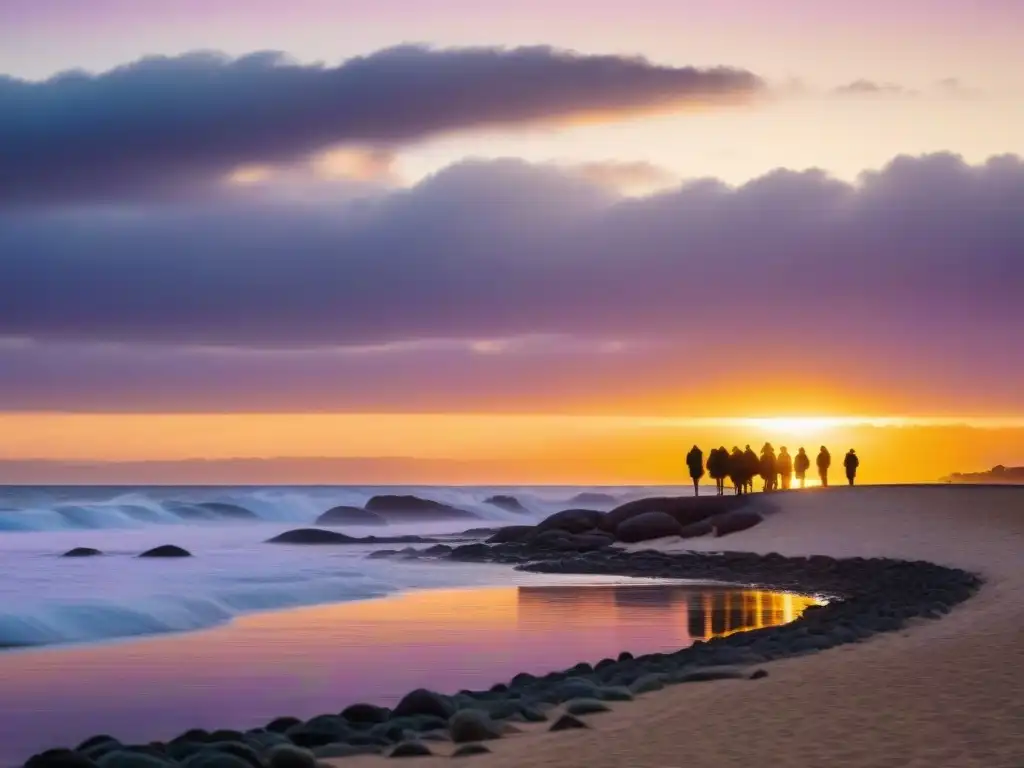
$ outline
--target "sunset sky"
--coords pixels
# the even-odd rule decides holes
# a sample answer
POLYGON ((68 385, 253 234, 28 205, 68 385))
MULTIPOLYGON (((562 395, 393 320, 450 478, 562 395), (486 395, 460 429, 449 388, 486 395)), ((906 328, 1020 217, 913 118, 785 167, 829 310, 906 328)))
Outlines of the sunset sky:
POLYGON ((820 440, 871 446, 864 476, 879 481, 932 479, 952 471, 1024 462, 1024 147, 1024 4, 1011 0, 629 2, 440 0, 14 0, 0 4, 0 460, 127 461, 299 456, 389 457, 470 463, 459 470, 435 466, 423 476, 437 481, 668 482, 690 443, 820 440))

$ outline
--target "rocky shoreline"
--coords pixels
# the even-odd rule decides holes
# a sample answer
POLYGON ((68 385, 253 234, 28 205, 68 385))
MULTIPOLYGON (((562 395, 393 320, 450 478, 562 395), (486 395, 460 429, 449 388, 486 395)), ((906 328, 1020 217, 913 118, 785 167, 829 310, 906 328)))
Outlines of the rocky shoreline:
POLYGON ((386 553, 386 554, 512 564, 523 570, 550 573, 615 575, 699 580, 828 596, 828 603, 810 608, 793 623, 717 637, 674 652, 633 656, 629 652, 544 675, 522 673, 485 691, 464 691, 451 695, 421 689, 408 693, 393 709, 362 703, 304 720, 285 716, 252 730, 189 731, 164 743, 124 744, 111 735, 94 736, 73 749, 54 749, 35 755, 24 764, 30 768, 315 768, 318 760, 362 754, 378 754, 397 758, 432 754, 431 743, 450 742, 461 745, 451 756, 460 757, 486 752, 484 742, 516 732, 515 722, 546 723, 550 731, 587 727, 584 717, 607 710, 608 701, 623 701, 671 685, 734 678, 755 680, 768 674, 759 665, 780 658, 812 653, 900 629, 915 619, 937 619, 976 592, 982 583, 976 574, 923 561, 766 555, 735 552, 670 554, 654 550, 629 552, 605 545, 568 551, 520 541, 386 553))

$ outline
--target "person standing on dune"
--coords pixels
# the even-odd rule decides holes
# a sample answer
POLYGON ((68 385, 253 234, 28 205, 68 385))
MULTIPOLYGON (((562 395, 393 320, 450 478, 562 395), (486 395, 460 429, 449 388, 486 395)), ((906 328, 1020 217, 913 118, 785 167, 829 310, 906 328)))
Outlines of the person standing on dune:
POLYGON ((724 495, 724 480, 728 476, 729 452, 723 446, 719 448, 713 448, 710 452, 707 461, 707 469, 708 473, 716 482, 717 495, 720 496, 724 495))
POLYGON ((859 459, 854 449, 850 449, 844 458, 844 466, 849 485, 853 487, 856 475, 859 465, 859 459))
POLYGON ((704 463, 703 454, 697 445, 693 445, 686 457, 686 461, 690 477, 693 483, 695 496, 699 496, 699 482, 704 474, 704 463))
POLYGON ((805 485, 806 474, 810 466, 810 460, 806 453, 805 449, 801 446, 794 461, 794 471, 800 487, 804 489, 805 485))
POLYGON ((753 479, 760 473, 760 460, 758 456, 748 444, 743 452, 744 460, 743 472, 744 484, 748 493, 753 493, 753 479))
POLYGON ((728 469, 728 473, 734 487, 734 494, 741 495, 746 491, 746 482, 745 478, 746 468, 746 461, 744 453, 739 448, 734 446, 729 456, 728 469))
POLYGON ((764 444, 759 461, 759 474, 763 480, 763 492, 774 491, 776 484, 776 456, 773 448, 769 442, 764 444))
POLYGON ((790 489, 791 477, 793 470, 793 461, 788 451, 786 446, 782 446, 776 460, 776 470, 778 478, 781 479, 781 489, 786 490, 790 489))
POLYGON ((828 473, 831 463, 831 457, 829 452, 826 447, 822 445, 816 459, 816 463, 820 478, 822 487, 828 487, 828 473))

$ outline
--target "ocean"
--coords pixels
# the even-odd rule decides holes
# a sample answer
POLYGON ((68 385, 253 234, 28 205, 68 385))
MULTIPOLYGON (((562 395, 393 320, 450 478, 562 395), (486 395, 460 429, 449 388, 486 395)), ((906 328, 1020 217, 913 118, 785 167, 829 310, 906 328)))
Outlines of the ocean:
POLYGON ((441 502, 476 515, 453 521, 336 529, 353 535, 450 534, 473 528, 533 522, 566 507, 608 508, 639 496, 693 493, 690 488, 476 487, 9 487, 0 489, 0 647, 0 764, 18 765, 35 752, 54 746, 72 746, 95 733, 111 733, 127 742, 170 738, 192 727, 252 729, 284 714, 307 718, 362 700, 392 706, 408 691, 421 686, 452 693, 461 688, 485 688, 525 670, 538 674, 629 652, 669 652, 712 636, 791 621, 816 600, 802 596, 680 581, 524 573, 503 565, 366 558, 384 545, 313 546, 269 544, 266 540, 288 529, 309 526, 333 505, 361 506, 375 494, 407 494, 441 502), (164 543, 182 546, 195 556, 177 559, 139 559, 137 554, 164 543), (487 501, 495 495, 515 496, 524 509, 513 513, 487 501), (77 546, 100 549, 103 557, 63 558, 60 554, 77 546))
POLYGON ((0 489, 0 647, 88 642, 212 627, 248 613, 379 597, 402 591, 428 588, 511 584, 510 569, 366 559, 368 553, 383 546, 304 547, 266 544, 266 540, 288 529, 313 525, 319 514, 336 505, 362 506, 372 495, 408 494, 445 503, 476 514, 479 519, 336 529, 353 535, 448 534, 471 528, 533 522, 568 506, 608 509, 622 501, 655 493, 693 493, 690 488, 494 487, 188 487, 10 486, 0 489), (178 560, 139 560, 134 555, 166 543, 187 548, 195 557, 178 560), (234 505, 252 513, 249 520, 230 519, 197 505, 211 502, 234 505), (485 501, 496 494, 516 496, 526 512, 510 512, 485 501), (105 553, 104 558, 62 558, 58 556, 73 547, 93 547, 105 553))

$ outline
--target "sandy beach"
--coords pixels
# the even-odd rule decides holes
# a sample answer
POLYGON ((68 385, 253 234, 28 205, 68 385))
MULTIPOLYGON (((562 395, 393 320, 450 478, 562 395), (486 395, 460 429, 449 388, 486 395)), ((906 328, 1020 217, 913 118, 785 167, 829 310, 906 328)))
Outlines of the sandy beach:
MULTIPOLYGON (((925 486, 817 490, 773 495, 779 511, 756 528, 729 536, 727 549, 788 555, 885 556, 960 567, 980 574, 987 580, 980 592, 937 621, 919 620, 903 631, 811 655, 768 663, 769 677, 759 681, 724 681, 676 686, 615 706, 612 712, 586 718, 592 729, 557 733, 535 730, 490 743, 493 754, 471 758, 478 766, 554 766, 659 768, 745 765, 804 766, 1019 768, 1024 765, 1024 488, 925 486)), ((646 543, 636 548, 722 549, 722 539, 646 543)), ((331 761, 339 767, 379 764, 381 758, 365 757, 331 761)), ((447 764, 440 745, 437 756, 417 761, 424 766, 447 764)))

